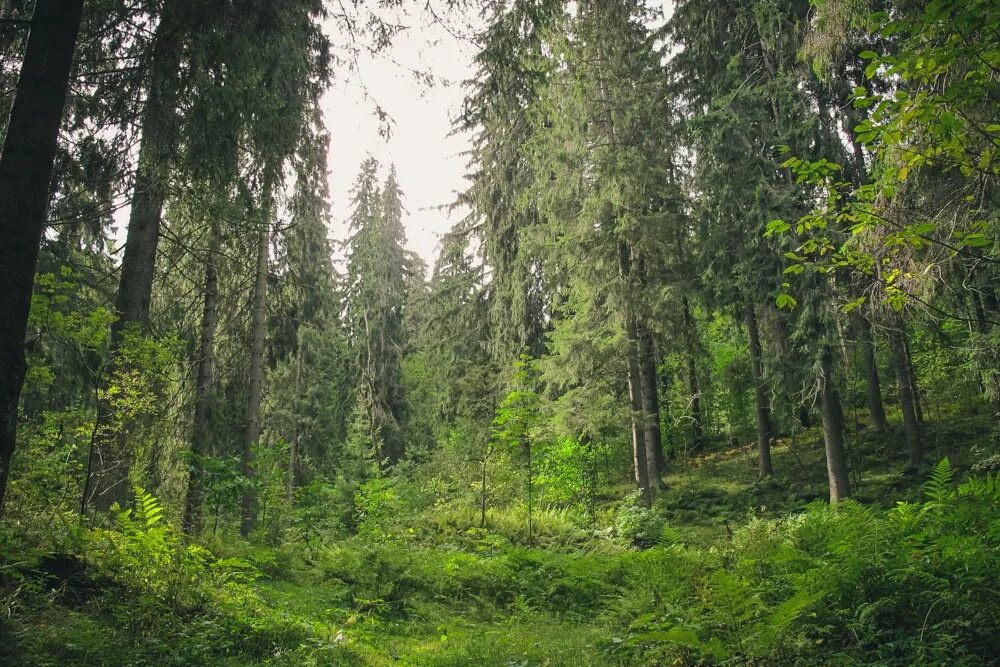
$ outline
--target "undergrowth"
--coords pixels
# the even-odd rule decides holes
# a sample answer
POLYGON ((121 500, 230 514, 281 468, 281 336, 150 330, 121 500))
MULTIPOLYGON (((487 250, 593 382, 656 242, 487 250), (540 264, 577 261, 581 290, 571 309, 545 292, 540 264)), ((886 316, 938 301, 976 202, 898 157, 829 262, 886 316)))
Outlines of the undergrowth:
POLYGON ((530 544, 522 506, 482 514, 449 502, 413 503, 414 482, 380 480, 370 493, 359 490, 354 530, 330 537, 272 547, 208 535, 193 543, 166 521, 157 499, 137 488, 134 509, 118 512, 114 527, 90 530, 66 516, 47 534, 6 526, 0 545, 0 663, 34 665, 495 665, 499 667, 557 665, 1000 665, 995 639, 1000 629, 1000 476, 988 471, 959 481, 946 457, 890 507, 847 501, 832 507, 773 479, 733 487, 726 460, 707 465, 698 482, 668 491, 650 511, 628 500, 587 513, 536 508, 530 544), (796 503, 797 511, 773 510, 779 502, 796 503))

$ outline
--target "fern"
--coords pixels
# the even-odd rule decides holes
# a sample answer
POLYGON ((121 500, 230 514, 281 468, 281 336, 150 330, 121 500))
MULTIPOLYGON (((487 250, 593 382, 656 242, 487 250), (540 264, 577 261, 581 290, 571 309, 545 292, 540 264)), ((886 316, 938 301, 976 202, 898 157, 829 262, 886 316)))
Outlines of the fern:
POLYGON ((145 529, 148 530, 154 527, 162 521, 163 515, 163 509, 157 498, 143 489, 142 487, 135 486, 136 504, 136 517, 145 529))
POLYGON ((985 476, 979 477, 972 477, 958 486, 958 494, 962 497, 969 497, 989 500, 1000 501, 1000 474, 986 474, 985 476))
POLYGON ((951 486, 953 471, 949 460, 946 456, 936 465, 924 487, 925 496, 932 502, 942 502, 951 496, 951 486))

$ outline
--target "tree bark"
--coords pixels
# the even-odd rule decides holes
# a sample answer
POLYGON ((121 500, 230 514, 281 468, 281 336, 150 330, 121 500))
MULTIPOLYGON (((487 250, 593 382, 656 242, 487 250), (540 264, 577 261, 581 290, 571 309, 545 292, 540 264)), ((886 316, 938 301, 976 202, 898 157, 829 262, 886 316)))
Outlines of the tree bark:
POLYGON ((866 386, 866 394, 870 421, 872 426, 882 433, 888 432, 889 426, 885 413, 877 364, 876 352, 870 324, 863 316, 855 315, 855 323, 859 337, 859 342, 865 368, 866 386))
MULTIPOLYGON (((115 302, 116 319, 112 324, 108 356, 109 380, 117 369, 126 369, 127 361, 119 357, 127 332, 145 335, 147 331, 162 213, 167 191, 167 171, 176 147, 176 79, 181 60, 179 36, 169 13, 160 18, 152 49, 147 97, 142 114, 142 133, 127 233, 115 302)), ((86 504, 92 502, 97 510, 107 511, 115 502, 123 506, 130 501, 131 489, 128 482, 132 461, 131 439, 136 426, 126 420, 112 428, 114 406, 104 399, 93 446, 96 450, 85 493, 86 504)))
MULTIPOLYGON (((642 494, 641 503, 648 508, 652 503, 652 490, 649 478, 649 462, 643 426, 642 379, 639 357, 639 341, 638 326, 631 302, 631 250, 626 242, 618 242, 619 270, 625 293, 622 296, 624 302, 623 314, 626 338, 626 347, 627 381, 630 411, 634 470, 635 480, 642 494)), ((655 465, 655 459, 651 462, 655 465)))
POLYGON ((821 350, 821 367, 822 373, 821 408, 830 498, 830 503, 836 503, 850 496, 848 469, 843 438, 844 423, 841 403, 833 376, 833 351, 827 343, 821 350))
POLYGON ((696 362, 695 327, 690 310, 690 306, 687 297, 682 296, 682 308, 685 344, 685 351, 687 359, 687 371, 692 423, 691 428, 694 447, 699 447, 703 441, 702 413, 700 399, 700 388, 696 362))
POLYGON ((662 478, 664 459, 660 421, 660 412, 656 366, 655 347, 652 334, 643 324, 638 327, 639 338, 639 360, 642 390, 642 413, 647 464, 647 477, 654 493, 665 488, 662 478))
POLYGON ((634 470, 635 480, 642 494, 642 503, 646 506, 651 506, 652 492, 648 474, 649 464, 642 420, 642 394, 640 365, 638 359, 638 337, 636 324, 633 317, 629 313, 626 317, 626 357, 628 373, 627 377, 630 409, 634 470))
POLYGON ((82 14, 83 0, 37 0, 0 159, 0 316, 0 475, 0 517, 3 511, 11 464, 15 447, 19 399, 26 371, 24 346, 39 248, 46 219, 59 129, 64 109, 72 61, 82 14))
POLYGON ((914 363, 913 363, 911 347, 908 338, 904 335, 902 339, 905 355, 906 367, 910 385, 911 397, 912 395, 915 416, 918 424, 925 423, 924 415, 922 410, 921 397, 919 389, 919 384, 914 363))
POLYGON ((209 453, 209 440, 208 435, 211 407, 210 397, 214 381, 214 342, 218 319, 218 285, 215 262, 215 246, 214 241, 206 257, 205 274, 205 287, 199 347, 199 358, 196 385, 196 399, 191 449, 193 457, 189 469, 188 487, 183 525, 185 532, 192 535, 200 532, 202 528, 202 508, 204 496, 204 469, 203 460, 209 453))
POLYGON ((899 325, 889 331, 890 348, 893 367, 896 377, 902 416, 903 428, 908 450, 908 466, 915 469, 921 465, 923 456, 923 448, 918 419, 916 415, 912 390, 912 383, 906 358, 904 334, 899 325))
MULTIPOLYGON (((299 452, 299 441, 301 436, 300 417, 296 410, 293 414, 293 428, 292 435, 289 445, 289 458, 286 485, 286 494, 289 507, 294 502, 294 491, 296 486, 299 452)), ((304 348, 300 337, 296 352, 296 365, 294 387, 294 394, 297 400, 301 394, 301 382, 304 348)))
POLYGON ((758 323, 754 306, 750 299, 745 299, 745 324, 747 329, 751 362, 752 377, 754 385, 754 393, 759 455, 759 469, 761 476, 769 476, 773 474, 773 469, 771 460, 770 443, 772 434, 770 413, 765 380, 763 375, 762 352, 758 323))
MULTIPOLYGON (((249 376, 247 402, 247 421, 241 453, 241 472, 248 481, 255 477, 255 449, 258 445, 261 432, 261 408, 263 388, 265 333, 266 327, 268 260, 270 216, 270 192, 265 192, 265 205, 262 210, 263 226, 260 232, 257 253, 257 262, 253 295, 253 316, 250 334, 249 376)), ((253 529, 256 518, 257 493, 249 484, 241 502, 241 519, 240 532, 243 537, 247 537, 253 529)), ((268 191, 271 186, 268 182, 265 187, 268 191)))

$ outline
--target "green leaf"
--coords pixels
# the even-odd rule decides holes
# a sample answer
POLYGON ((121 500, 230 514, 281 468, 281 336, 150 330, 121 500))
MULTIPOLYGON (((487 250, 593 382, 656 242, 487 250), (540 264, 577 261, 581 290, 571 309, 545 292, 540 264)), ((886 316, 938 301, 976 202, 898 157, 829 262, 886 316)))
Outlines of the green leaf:
POLYGON ((780 293, 776 299, 776 306, 780 309, 792 309, 797 306, 797 302, 795 298, 786 293, 780 293))
POLYGON ((697 634, 691 630, 683 628, 675 627, 667 631, 667 635, 670 641, 671 641, 693 647, 697 647, 700 643, 697 634))
POLYGON ((939 461, 932 472, 931 476, 924 487, 924 492, 927 498, 932 501, 940 502, 946 499, 951 493, 950 487, 952 480, 953 473, 949 459, 946 457, 939 461))
POLYGON ((962 240, 965 246, 970 247, 985 247, 993 244, 993 242, 991 238, 986 235, 978 233, 967 234, 962 240))
POLYGON ((764 235, 766 237, 784 233, 790 230, 790 225, 783 220, 779 219, 768 221, 764 235))
POLYGON ((866 301, 866 297, 862 296, 851 301, 844 305, 841 309, 843 313, 849 313, 863 305, 866 301))

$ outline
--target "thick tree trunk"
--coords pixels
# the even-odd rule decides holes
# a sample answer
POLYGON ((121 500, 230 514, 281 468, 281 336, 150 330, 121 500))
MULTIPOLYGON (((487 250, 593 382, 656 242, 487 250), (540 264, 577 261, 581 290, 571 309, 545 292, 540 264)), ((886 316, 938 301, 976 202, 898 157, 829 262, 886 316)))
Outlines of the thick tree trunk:
MULTIPOLYGON (((108 359, 109 374, 104 381, 110 381, 117 371, 124 370, 128 362, 119 355, 127 332, 143 334, 147 331, 162 213, 167 191, 169 165, 176 149, 175 82, 180 65, 181 51, 177 34, 168 14, 161 18, 154 41, 149 74, 149 91, 142 114, 142 133, 127 233, 115 302, 117 319, 112 323, 108 359)), ((136 425, 124 419, 113 427, 115 408, 109 401, 103 399, 91 459, 92 464, 85 492, 85 503, 93 502, 96 509, 106 511, 115 503, 125 506, 131 498, 129 475, 132 463, 131 439, 136 425)))
MULTIPOLYGON (((252 309, 253 315, 250 336, 250 350, 247 404, 247 421, 241 453, 241 472, 249 480, 255 476, 255 449, 258 445, 261 432, 261 407, 263 390, 265 333, 266 327, 268 260, 270 208, 269 195, 264 197, 267 203, 262 212, 264 227, 260 233, 257 252, 257 260, 252 309)), ((248 486, 241 501, 241 519, 240 532, 243 537, 247 537, 253 529, 257 510, 257 495, 252 486, 248 486)))
POLYGON ((885 413, 877 364, 876 352, 870 324, 864 317, 858 315, 855 319, 863 361, 865 367, 866 393, 870 421, 872 426, 882 433, 888 432, 889 426, 885 413))
POLYGON ((822 419, 829 486, 830 502, 835 503, 850 496, 849 479, 846 452, 843 439, 844 423, 842 407, 833 374, 833 353, 829 345, 824 345, 821 354, 822 385, 821 396, 822 419))
POLYGON ((754 386, 755 412, 758 438, 759 460, 759 469, 761 476, 769 476, 773 474, 773 469, 771 460, 770 443, 772 434, 770 413, 765 380, 763 375, 762 348, 760 340, 758 323, 754 306, 750 299, 745 299, 745 322, 748 336, 752 375, 754 386))
POLYGON ((208 435, 211 405, 210 397, 214 381, 214 342, 218 319, 218 285, 213 244, 206 258, 205 275, 205 288, 199 347, 199 358, 196 385, 196 400, 191 448, 193 457, 189 469, 188 487, 183 525, 186 534, 197 534, 202 528, 202 508, 204 496, 204 471, 203 460, 209 453, 209 440, 208 435))
POLYGON ((83 0, 37 0, 0 159, 0 517, 2 515, 11 463, 15 447, 19 399, 26 371, 24 346, 39 248, 46 219, 58 133, 64 109, 72 60, 82 15, 83 0))
POLYGON ((700 398, 700 385, 697 370, 695 337, 696 338, 695 326, 687 297, 682 296, 682 308, 685 344, 685 352, 687 359, 687 374, 691 415, 691 424, 692 438, 694 447, 699 447, 703 442, 703 419, 700 398))
POLYGON ((639 337, 639 358, 642 392, 642 413, 647 464, 647 477, 654 492, 662 490, 665 486, 662 480, 664 461, 660 423, 660 412, 656 366, 655 347, 652 334, 643 324, 638 327, 639 337))
POLYGON ((908 449, 908 464, 910 468, 917 468, 921 465, 923 457, 923 447, 912 391, 912 383, 906 358, 905 339, 905 333, 897 326, 889 331, 890 348, 893 368, 896 378, 902 417, 903 427, 908 449))

